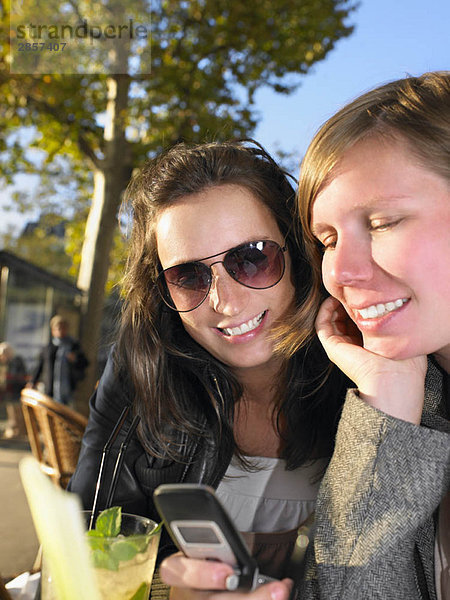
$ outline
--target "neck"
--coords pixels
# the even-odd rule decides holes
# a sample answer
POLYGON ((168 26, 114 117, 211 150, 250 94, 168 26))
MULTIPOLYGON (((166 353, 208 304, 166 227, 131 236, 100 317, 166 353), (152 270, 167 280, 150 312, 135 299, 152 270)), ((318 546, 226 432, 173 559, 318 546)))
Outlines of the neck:
POLYGON ((450 373, 450 345, 446 347, 435 353, 434 352, 434 357, 435 359, 442 368, 448 373, 450 373))
POLYGON ((256 403, 260 406, 265 405, 272 406, 277 402, 282 374, 282 370, 283 362, 275 358, 270 364, 248 369, 236 369, 235 373, 243 389, 243 399, 249 403, 256 403))
POLYGON ((243 388, 243 395, 236 407, 234 419, 234 432, 236 443, 244 455, 253 456, 279 457, 282 449, 282 443, 277 425, 277 412, 276 408, 282 392, 283 378, 282 362, 276 363, 253 369, 243 369, 239 372, 235 372, 243 388))

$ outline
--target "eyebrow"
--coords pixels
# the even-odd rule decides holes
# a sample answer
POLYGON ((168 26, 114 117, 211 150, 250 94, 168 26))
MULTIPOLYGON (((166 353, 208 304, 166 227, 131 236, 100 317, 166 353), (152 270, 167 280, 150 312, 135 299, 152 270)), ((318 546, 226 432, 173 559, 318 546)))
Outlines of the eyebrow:
MULTIPOLYGON (((372 210, 379 207, 383 208, 395 202, 399 202, 403 200, 412 198, 408 195, 400 195, 396 195, 388 196, 376 196, 367 201, 363 202, 357 202, 351 205, 351 210, 359 209, 372 210)), ((327 223, 319 223, 315 226, 311 226, 311 231, 314 236, 317 236, 318 231, 322 228, 328 227, 331 225, 327 223)))
POLYGON ((390 203, 412 198, 408 195, 403 195, 395 194, 391 195, 376 196, 370 199, 369 203, 358 203, 357 206, 363 207, 367 207, 372 208, 375 204, 380 205, 378 204, 385 205, 390 203))

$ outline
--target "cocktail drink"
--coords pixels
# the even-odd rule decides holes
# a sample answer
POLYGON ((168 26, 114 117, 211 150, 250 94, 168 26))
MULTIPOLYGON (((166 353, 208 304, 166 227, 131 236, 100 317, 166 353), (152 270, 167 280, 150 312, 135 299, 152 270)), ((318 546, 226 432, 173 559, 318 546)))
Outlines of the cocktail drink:
MULTIPOLYGON (((114 507, 100 513, 94 528, 85 533, 90 551, 91 562, 100 595, 103 600, 148 600, 156 560, 161 528, 157 523, 145 517, 122 513, 119 507, 114 507)), ((59 600, 55 593, 51 577, 46 568, 44 556, 42 579, 42 600, 59 600)), ((85 512, 86 525, 90 523, 91 512, 85 512)))
POLYGON ((126 513, 121 515, 116 506, 98 515, 95 529, 87 532, 87 536, 98 587, 101 597, 105 600, 148 600, 156 559, 160 535, 160 527, 153 521, 147 518, 126 513))

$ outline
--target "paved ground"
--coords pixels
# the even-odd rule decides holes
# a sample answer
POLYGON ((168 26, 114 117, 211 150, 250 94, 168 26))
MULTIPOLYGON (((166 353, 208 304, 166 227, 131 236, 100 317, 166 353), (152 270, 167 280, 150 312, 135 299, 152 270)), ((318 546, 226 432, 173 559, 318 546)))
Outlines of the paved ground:
POLYGON ((18 467, 19 461, 25 456, 31 454, 28 443, 23 440, 5 440, 1 439, 5 422, 0 422, 0 572, 3 578, 8 580, 17 575, 32 568, 39 546, 25 495, 20 478, 18 467))

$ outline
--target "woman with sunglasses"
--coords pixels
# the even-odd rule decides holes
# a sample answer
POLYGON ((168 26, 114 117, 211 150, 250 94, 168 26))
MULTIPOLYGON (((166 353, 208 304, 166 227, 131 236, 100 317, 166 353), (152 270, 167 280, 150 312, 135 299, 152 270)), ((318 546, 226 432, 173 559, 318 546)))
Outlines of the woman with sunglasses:
MULTIPOLYGON (((155 488, 161 483, 192 482, 212 485, 239 529, 245 533, 264 575, 284 577, 299 527, 313 512, 320 477, 332 452, 337 417, 346 384, 338 370, 329 371, 329 362, 317 341, 307 343, 314 319, 306 300, 313 276, 302 252, 302 243, 294 224, 295 194, 286 175, 262 148, 252 141, 196 145, 178 145, 145 166, 132 180, 126 193, 134 221, 124 287, 126 300, 118 340, 91 402, 89 422, 83 441, 78 467, 69 488, 80 494, 87 509, 92 506, 102 450, 124 406, 130 403, 142 421, 125 454, 124 467, 112 502, 127 511, 159 519, 151 497, 155 488), (292 337, 287 359, 276 354, 277 332, 294 313, 303 324, 292 337)), ((175 549, 162 537, 160 557, 175 549)), ((117 448, 127 432, 131 415, 117 438, 117 448)), ((107 484, 99 495, 99 507, 104 506, 107 484)))
MULTIPOLYGON (((316 321, 317 333, 331 360, 354 381, 357 389, 349 389, 340 421, 334 454, 321 485, 316 506, 315 534, 299 596, 302 600, 387 600, 447 600, 450 596, 450 410, 449 389, 450 349, 450 71, 394 81, 365 94, 338 112, 315 135, 302 164, 299 189, 299 204, 307 249, 319 283, 321 274, 331 296, 323 302, 316 321)), ((288 600, 288 586, 279 582, 265 585, 250 595, 255 600, 288 600)), ((175 558, 162 565, 161 573, 172 585, 183 580, 184 571, 174 572, 175 558)), ((203 569, 201 583, 205 590, 212 587, 215 565, 203 569)), ((184 584, 198 587, 195 568, 191 568, 184 584)))

